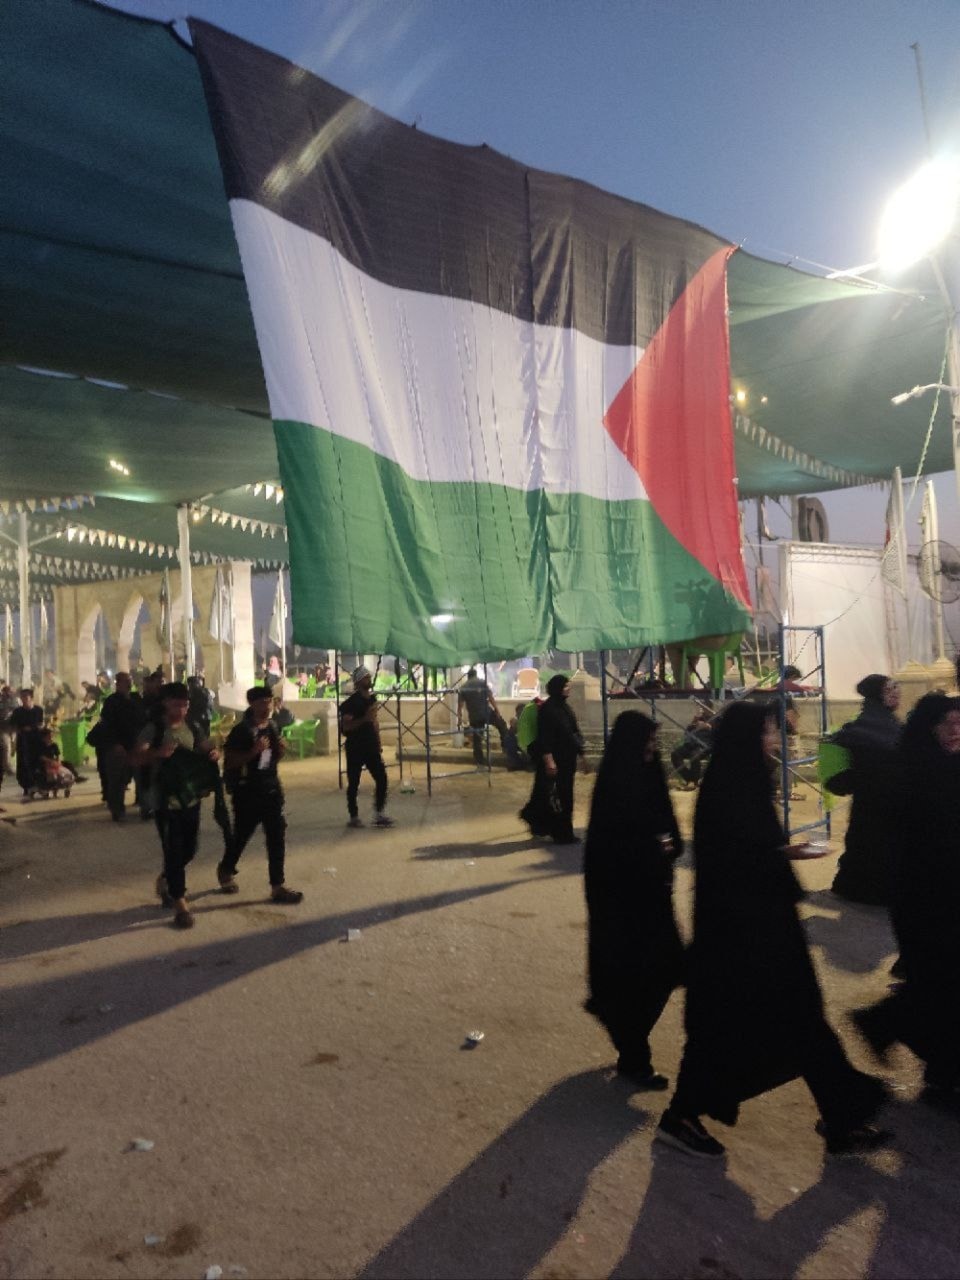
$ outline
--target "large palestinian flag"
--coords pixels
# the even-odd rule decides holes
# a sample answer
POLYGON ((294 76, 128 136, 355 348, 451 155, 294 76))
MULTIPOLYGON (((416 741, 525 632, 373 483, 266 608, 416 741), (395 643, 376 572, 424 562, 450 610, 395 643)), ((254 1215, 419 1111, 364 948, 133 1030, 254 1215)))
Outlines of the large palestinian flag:
POLYGON ((730 247, 702 229, 570 179, 529 169, 487 148, 458 146, 405 126, 286 61, 202 22, 192 26, 254 315, 276 434, 290 543, 294 637, 303 644, 392 653, 437 664, 540 652, 548 646, 571 652, 669 641, 742 629, 749 603, 739 539, 729 401, 725 279, 730 247))

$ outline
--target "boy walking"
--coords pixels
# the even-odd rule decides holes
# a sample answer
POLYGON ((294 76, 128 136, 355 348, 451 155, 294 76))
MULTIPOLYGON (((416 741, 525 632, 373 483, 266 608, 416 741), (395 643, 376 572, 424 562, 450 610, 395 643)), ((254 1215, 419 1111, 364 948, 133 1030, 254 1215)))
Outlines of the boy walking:
POLYGON ((285 745, 272 719, 273 705, 271 688, 257 685, 247 691, 248 710, 242 721, 232 729, 225 744, 224 778, 227 790, 232 797, 234 817, 232 844, 217 867, 217 876, 222 893, 233 894, 240 890, 235 877, 239 858, 258 825, 262 825, 266 842, 271 898, 273 902, 295 905, 302 901, 303 893, 286 887, 284 882, 285 840, 284 796, 278 775, 277 765, 285 750, 285 745))
POLYGON ((157 882, 157 891, 164 905, 171 905, 175 908, 174 926, 185 929, 193 926, 195 920, 186 903, 186 867, 196 854, 198 842, 201 798, 219 785, 216 764, 219 754, 210 740, 198 741, 186 719, 190 695, 184 683, 174 682, 163 686, 160 696, 162 710, 158 721, 141 730, 132 754, 133 766, 150 766, 150 806, 154 814, 163 850, 163 872, 157 882))
POLYGON ((359 816, 357 798, 362 771, 365 766, 375 782, 375 825, 379 827, 391 827, 395 822, 384 813, 388 786, 386 770, 384 765, 377 717, 378 707, 372 688, 372 675, 366 667, 361 665, 355 669, 352 676, 354 692, 342 705, 340 711, 340 724, 345 742, 347 777, 348 826, 356 828, 364 825, 359 816))

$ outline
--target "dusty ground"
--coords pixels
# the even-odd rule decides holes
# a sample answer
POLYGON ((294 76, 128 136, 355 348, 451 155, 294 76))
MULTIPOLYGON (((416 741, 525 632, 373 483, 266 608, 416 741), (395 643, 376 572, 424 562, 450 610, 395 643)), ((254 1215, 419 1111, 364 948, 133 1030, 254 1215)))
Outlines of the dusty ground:
MULTIPOLYGON (((150 897, 159 857, 151 825, 114 825, 90 798, 9 807, 18 824, 0 824, 0 1277, 199 1277, 216 1264, 226 1277, 954 1277, 960 1274, 960 1125, 917 1106, 919 1067, 905 1050, 892 1058, 894 1150, 862 1162, 825 1162, 809 1095, 799 1083, 748 1104, 719 1165, 650 1144, 662 1099, 633 1095, 610 1075, 612 1050, 582 1010, 584 923, 578 852, 526 841, 515 816, 529 779, 515 775, 457 778, 394 800, 396 831, 346 831, 333 760, 285 764, 290 824, 288 880, 308 894, 300 908, 278 908, 266 901, 265 859, 259 842, 244 855, 239 899, 213 893, 217 830, 205 816, 205 846, 191 872, 198 927, 177 935, 150 897), (485 1031, 480 1047, 464 1049, 466 1031, 485 1031), (150 1151, 128 1150, 136 1137, 154 1142, 150 1151)), ((811 893, 805 912, 832 1014, 861 1065, 868 1060, 843 1026, 843 1011, 883 992, 894 952, 882 912, 837 904, 826 891, 835 859, 801 870, 811 893)), ((657 1064, 672 1075, 679 1056, 681 997, 676 995, 654 1034, 657 1064)), ((690 874, 680 869, 676 903, 686 919, 690 903, 690 874)))

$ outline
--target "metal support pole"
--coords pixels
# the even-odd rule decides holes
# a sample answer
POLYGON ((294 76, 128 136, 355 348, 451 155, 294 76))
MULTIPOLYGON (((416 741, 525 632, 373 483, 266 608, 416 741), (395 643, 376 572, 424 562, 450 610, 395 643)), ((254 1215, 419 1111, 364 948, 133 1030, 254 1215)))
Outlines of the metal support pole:
MULTIPOLYGON (((929 478, 926 483, 927 493, 926 509, 927 513, 927 527, 924 532, 924 539, 938 544, 939 538, 938 515, 933 480, 929 478)), ((936 651, 936 659, 941 662, 945 660, 945 648, 943 602, 935 598, 931 601, 934 626, 934 640, 936 651)))
POLYGON ((26 512, 20 511, 18 518, 19 523, 17 553, 19 592, 20 637, 20 651, 22 666, 21 679, 25 687, 30 687, 33 677, 31 651, 32 645, 29 591, 29 563, 28 518, 26 512))
POLYGON ((343 749, 342 734, 340 728, 341 719, 340 715, 341 705, 340 682, 340 653, 338 649, 334 653, 334 668, 337 718, 337 746, 338 768, 338 786, 342 791, 344 784, 343 749))
POLYGON ((601 694, 603 737, 604 749, 607 745, 609 737, 609 721, 607 675, 606 665, 607 651, 601 649, 599 653, 600 666, 601 694))
POLYGON ((427 683, 427 668, 422 666, 422 682, 424 701, 424 734, 426 754, 427 787, 428 797, 432 796, 432 765, 430 739, 429 710, 427 683))
POLYGON ((192 569, 190 557, 190 526, 191 510, 189 504, 178 505, 178 519, 179 541, 178 555, 181 579, 182 632, 185 649, 185 676, 195 675, 192 579, 192 569))
MULTIPOLYGON (((398 739, 397 748, 398 765, 400 781, 400 789, 403 790, 404 778, 403 735, 403 727, 401 715, 401 697, 398 682, 395 687, 396 714, 398 739)), ((396 667, 396 658, 395 661, 395 679, 399 679, 396 667)))

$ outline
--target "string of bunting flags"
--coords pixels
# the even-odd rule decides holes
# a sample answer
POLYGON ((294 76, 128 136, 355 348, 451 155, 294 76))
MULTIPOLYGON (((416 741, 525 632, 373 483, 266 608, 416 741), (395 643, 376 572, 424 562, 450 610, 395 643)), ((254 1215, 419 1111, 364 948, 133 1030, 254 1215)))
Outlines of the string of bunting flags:
POLYGON ((61 510, 78 510, 87 505, 95 506, 95 496, 86 494, 70 495, 72 496, 0 500, 0 514, 5 515, 42 512, 51 514, 61 510))
POLYGON ((287 539, 287 533, 285 525, 236 514, 203 504, 194 503, 191 509, 201 518, 209 517, 212 524, 228 525, 233 529, 240 528, 242 532, 257 532, 263 537, 280 538, 287 539))
POLYGON ((280 504, 284 498, 284 492, 282 486, 267 482, 256 482, 244 486, 245 492, 252 492, 255 497, 262 493, 266 501, 273 500, 276 504, 280 504))
POLYGON ((786 442, 745 415, 736 411, 734 415, 734 430, 746 439, 776 456, 784 458, 798 468, 813 475, 827 479, 831 482, 849 487, 874 484, 878 481, 876 477, 850 471, 825 462, 786 442))

